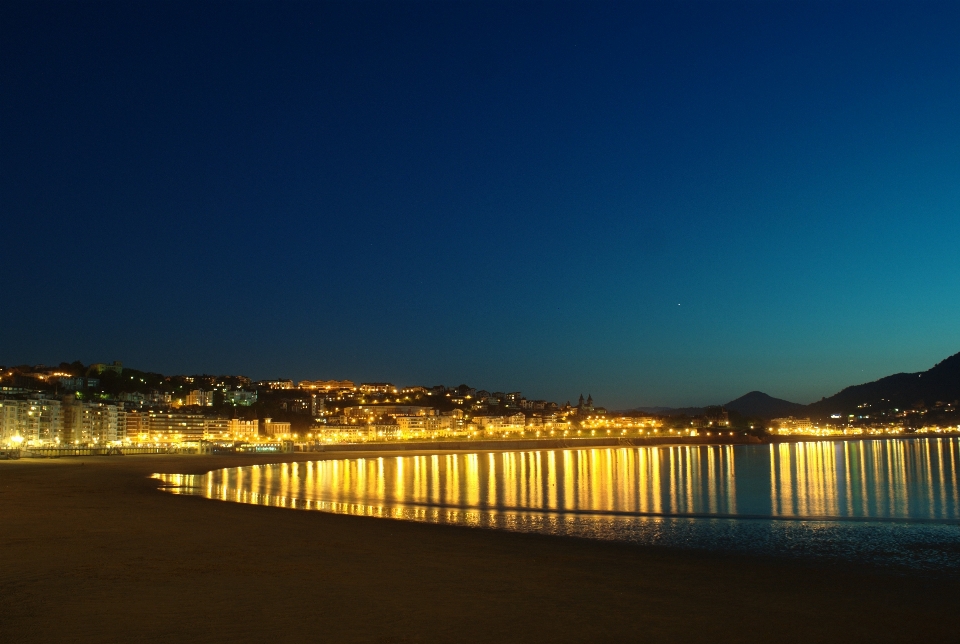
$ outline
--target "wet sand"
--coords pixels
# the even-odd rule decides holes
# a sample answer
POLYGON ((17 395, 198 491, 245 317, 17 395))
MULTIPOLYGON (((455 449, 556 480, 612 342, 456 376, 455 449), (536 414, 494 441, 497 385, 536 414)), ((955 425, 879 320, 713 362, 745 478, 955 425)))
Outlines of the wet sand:
POLYGON ((955 638, 954 607, 960 580, 899 574, 865 567, 816 564, 766 558, 672 551, 631 545, 337 515, 222 502, 160 492, 150 473, 199 473, 221 467, 319 458, 318 453, 285 456, 132 456, 0 461, 0 642, 343 641, 392 642, 478 641, 905 641, 955 638))

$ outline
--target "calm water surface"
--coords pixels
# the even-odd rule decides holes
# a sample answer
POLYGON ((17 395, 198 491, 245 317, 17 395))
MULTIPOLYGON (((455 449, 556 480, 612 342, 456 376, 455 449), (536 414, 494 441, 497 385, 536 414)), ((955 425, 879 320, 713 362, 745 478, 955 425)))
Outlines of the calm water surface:
POLYGON ((349 514, 606 539, 667 546, 848 559, 952 573, 960 572, 960 439, 932 438, 786 444, 767 446, 664 446, 358 458, 229 468, 202 475, 157 475, 172 492, 238 502, 349 514))

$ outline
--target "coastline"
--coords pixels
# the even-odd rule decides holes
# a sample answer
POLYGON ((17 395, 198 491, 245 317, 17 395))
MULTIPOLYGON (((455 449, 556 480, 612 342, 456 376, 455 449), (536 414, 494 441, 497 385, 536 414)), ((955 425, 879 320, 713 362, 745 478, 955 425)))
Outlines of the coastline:
POLYGON ((835 436, 792 435, 759 437, 753 436, 712 437, 708 436, 588 437, 554 438, 415 441, 376 442, 328 444, 316 453, 355 452, 387 452, 404 451, 423 452, 472 451, 484 452, 495 451, 524 451, 550 449, 582 449, 595 447, 698 446, 757 445, 827 441, 833 442, 871 440, 916 439, 960 435, 960 433, 944 434, 916 434, 835 436))
POLYGON ((623 639, 683 640, 808 639, 843 642, 853 637, 901 641, 953 635, 948 619, 960 581, 896 574, 863 566, 822 565, 761 557, 670 550, 624 544, 281 509, 169 494, 159 490, 153 472, 198 474, 225 467, 346 457, 346 453, 305 453, 275 455, 90 457, 0 462, 0 597, 0 641, 206 640, 221 641, 300 638, 353 641, 573 641, 623 639))
MULTIPOLYGON (((749 435, 723 436, 667 436, 532 438, 469 439, 378 441, 351 443, 309 444, 301 445, 294 452, 261 452, 260 454, 278 457, 288 454, 310 454, 372 452, 383 454, 400 452, 421 453, 526 451, 618 447, 645 447, 765 445, 827 441, 831 442, 916 439, 960 436, 960 432, 945 432, 933 434, 873 434, 849 436, 775 435, 760 437, 749 435)), ((197 452, 165 452, 163 448, 149 448, 149 453, 135 444, 129 452, 125 453, 130 446, 104 448, 98 453, 91 453, 85 448, 77 448, 79 453, 36 456, 29 454, 30 448, 0 450, 0 461, 21 459, 98 458, 109 456, 155 456, 176 455, 192 458, 197 456, 197 452)), ((250 456, 250 452, 219 452, 219 456, 250 456)), ((58 451, 69 452, 72 446, 64 446, 58 451)))

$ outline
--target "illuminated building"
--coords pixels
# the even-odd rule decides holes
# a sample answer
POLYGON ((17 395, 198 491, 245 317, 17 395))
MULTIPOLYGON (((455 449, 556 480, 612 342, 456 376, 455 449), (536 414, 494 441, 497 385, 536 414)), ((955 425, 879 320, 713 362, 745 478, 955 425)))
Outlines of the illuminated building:
POLYGON ((130 403, 140 406, 144 405, 147 399, 145 394, 138 392, 122 392, 118 398, 121 402, 130 403))
POLYGON ((399 437, 399 429, 397 425, 366 424, 341 424, 325 426, 317 430, 318 437, 325 442, 355 442, 373 440, 391 440, 399 437))
POLYGON ((254 386, 258 388, 269 389, 294 389, 294 384, 292 380, 265 380, 256 382, 254 386))
POLYGON ((101 374, 105 372, 111 372, 118 375, 122 374, 123 367, 121 361, 114 361, 112 364, 96 363, 89 366, 86 371, 87 375, 94 373, 101 374))
POLYGON ((228 438, 230 434, 230 420, 225 418, 217 417, 206 417, 204 424, 204 438, 209 439, 228 438))
POLYGON ((258 420, 229 419, 227 422, 227 430, 228 434, 234 437, 241 438, 247 437, 248 438, 256 437, 258 434, 258 420))
POLYGON ((80 391, 89 388, 95 388, 99 386, 99 378, 69 377, 59 377, 59 383, 61 388, 66 391, 80 391))
POLYGON ((231 404, 237 406, 250 406, 257 402, 257 393, 243 390, 232 390, 224 392, 224 400, 226 404, 231 404))
POLYGON ((148 412, 150 440, 172 441, 185 440, 199 440, 204 437, 206 429, 206 417, 200 414, 180 412, 148 412))
POLYGON ((298 387, 301 389, 325 391, 328 392, 342 390, 356 391, 356 386, 352 381, 346 380, 319 380, 313 381, 305 380, 299 382, 298 387))
POLYGON ((343 409, 344 414, 349 418, 360 418, 385 415, 391 417, 404 415, 405 416, 419 416, 432 415, 434 412, 433 408, 424 406, 382 404, 384 405, 368 405, 348 406, 343 409))
POLYGON ((397 425, 401 435, 406 436, 419 431, 426 431, 429 429, 436 429, 439 425, 439 419, 431 416, 396 416, 397 425))
POLYGON ((502 431, 504 424, 504 418, 500 416, 476 416, 471 420, 475 424, 483 431, 492 432, 502 431))
POLYGON ((149 432, 149 417, 146 413, 139 411, 118 411, 118 440, 125 440, 138 441, 140 436, 146 436, 149 432))
POLYGON ((396 394, 398 389, 391 383, 361 383, 359 387, 359 392, 362 394, 387 394, 391 393, 396 394))
POLYGON ((315 394, 311 394, 311 415, 316 418, 326 414, 325 399, 322 395, 314 393, 315 394))
POLYGON ((0 443, 4 443, 8 442, 15 436, 19 435, 18 415, 19 413, 19 401, 0 399, 0 443))
POLYGON ((419 416, 396 416, 398 433, 401 438, 439 438, 461 433, 465 430, 465 424, 462 415, 459 417, 451 413, 439 416, 435 415, 419 416))
POLYGON ((146 402, 151 405, 158 406, 167 406, 171 404, 172 400, 172 396, 170 393, 153 390, 147 395, 146 402))
POLYGON ((263 422, 263 433, 267 436, 278 436, 289 435, 291 432, 291 423, 287 422, 274 422, 269 418, 265 418, 263 422))
POLYGON ((62 407, 63 425, 63 441, 70 443, 84 444, 112 442, 118 440, 119 420, 119 411, 116 405, 84 402, 74 399, 66 398, 62 407))
POLYGON ((0 400, 0 442, 8 441, 15 436, 21 437, 24 442, 32 443, 55 442, 63 436, 61 401, 38 398, 33 398, 26 400, 0 400))
POLYGON ((810 418, 795 418, 791 416, 790 417, 773 419, 771 422, 773 425, 777 426, 780 433, 811 432, 814 428, 810 418))
POLYGON ((213 406, 213 391, 205 391, 197 389, 189 392, 185 399, 184 404, 188 406, 213 406))

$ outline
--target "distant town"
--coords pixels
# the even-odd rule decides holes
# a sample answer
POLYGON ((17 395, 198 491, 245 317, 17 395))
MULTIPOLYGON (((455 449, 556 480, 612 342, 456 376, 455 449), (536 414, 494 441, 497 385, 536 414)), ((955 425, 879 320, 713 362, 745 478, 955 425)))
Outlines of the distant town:
MULTIPOLYGON (((895 409, 896 413, 831 414, 821 421, 798 415, 771 418, 755 414, 733 401, 729 405, 685 410, 611 411, 595 404, 591 394, 577 396, 575 403, 526 398, 522 392, 489 391, 466 385, 398 385, 386 382, 356 382, 349 380, 253 380, 241 375, 165 375, 126 368, 119 362, 85 365, 77 362, 45 365, 0 367, 0 444, 9 449, 137 446, 157 449, 170 447, 214 450, 219 446, 246 446, 247 450, 307 450, 324 444, 387 441, 459 440, 521 438, 766 436, 773 435, 833 436, 955 431, 957 426, 919 422, 927 411, 895 409)), ((738 401, 754 395, 800 410, 804 407, 755 392, 738 401)), ((936 402, 942 411, 954 412, 955 402, 936 402)))

